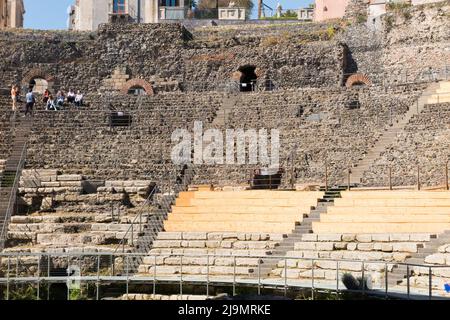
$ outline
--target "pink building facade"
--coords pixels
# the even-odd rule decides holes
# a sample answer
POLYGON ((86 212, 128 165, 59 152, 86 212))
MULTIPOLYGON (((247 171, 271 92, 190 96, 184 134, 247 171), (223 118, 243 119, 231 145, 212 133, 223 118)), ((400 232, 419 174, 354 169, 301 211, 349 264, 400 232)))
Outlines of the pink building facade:
POLYGON ((327 20, 340 18, 344 17, 345 10, 350 1, 351 0, 316 0, 315 3, 314 21, 318 22, 327 20))

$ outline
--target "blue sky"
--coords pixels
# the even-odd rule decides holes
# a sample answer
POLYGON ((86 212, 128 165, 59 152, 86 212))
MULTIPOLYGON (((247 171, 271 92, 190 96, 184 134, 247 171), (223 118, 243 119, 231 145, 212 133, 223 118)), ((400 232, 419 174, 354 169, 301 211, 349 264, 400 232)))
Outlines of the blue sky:
MULTIPOLYGON (((26 11, 24 28, 39 29, 67 29, 67 9, 75 0, 25 0, 25 7, 26 11)), ((264 0, 265 3, 274 9, 279 1, 283 8, 284 9, 292 9, 306 6, 314 1, 310 0, 264 0)), ((254 17, 256 14, 256 8, 253 13, 254 17)), ((255 0, 255 4, 258 2, 255 0)))

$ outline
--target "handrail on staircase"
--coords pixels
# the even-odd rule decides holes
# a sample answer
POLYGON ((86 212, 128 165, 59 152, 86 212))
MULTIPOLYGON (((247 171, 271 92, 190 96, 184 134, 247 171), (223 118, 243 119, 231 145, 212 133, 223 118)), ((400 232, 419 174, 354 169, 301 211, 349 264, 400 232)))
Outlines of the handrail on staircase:
POLYGON ((134 231, 134 226, 138 221, 139 218, 139 227, 140 233, 142 230, 142 217, 144 213, 145 212, 146 212, 145 208, 153 202, 153 197, 155 194, 157 189, 158 189, 157 185, 155 185, 146 199, 140 206, 139 209, 139 213, 135 216, 125 234, 116 248, 114 252, 114 255, 122 246, 122 252, 125 252, 125 239, 126 241, 128 235, 131 233, 131 238, 133 243, 134 231))
MULTIPOLYGON (((134 226, 139 220, 139 233, 142 233, 143 227, 142 217, 145 211, 144 208, 150 204, 150 203, 154 203, 153 199, 156 193, 160 192, 163 196, 159 202, 157 203, 161 208, 157 210, 162 210, 162 216, 166 215, 170 212, 173 202, 177 196, 180 191, 186 189, 187 186, 192 178, 194 171, 192 167, 188 166, 185 171, 184 175, 181 182, 169 187, 169 196, 172 196, 171 201, 167 200, 158 184, 156 184, 149 195, 146 200, 141 206, 139 212, 135 217, 132 222, 130 226, 116 248, 114 252, 116 254, 121 247, 124 254, 125 250, 125 245, 127 241, 127 236, 131 234, 131 245, 134 245, 134 241, 135 237, 134 234, 136 231, 134 226)), ((146 223, 150 223, 148 219, 146 223)), ((160 185, 163 186, 162 182, 160 185)))
POLYGON ((11 191, 5 216, 3 221, 2 228, 0 235, 0 249, 3 249, 7 238, 7 229, 8 223, 12 215, 15 206, 18 187, 19 187, 20 175, 25 163, 26 159, 26 154, 28 142, 25 142, 21 153, 21 157, 16 169, 14 182, 11 191))

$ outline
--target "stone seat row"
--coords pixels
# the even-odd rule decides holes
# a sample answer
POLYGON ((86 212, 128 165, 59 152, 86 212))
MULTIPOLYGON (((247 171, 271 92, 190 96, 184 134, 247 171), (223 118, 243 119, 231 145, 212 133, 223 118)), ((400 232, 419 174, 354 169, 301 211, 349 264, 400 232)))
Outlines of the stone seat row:
POLYGON ((448 192, 438 191, 387 191, 373 190, 371 191, 350 191, 341 193, 341 198, 335 199, 333 207, 328 208, 327 213, 321 216, 320 221, 313 222, 313 231, 320 234, 333 233, 421 233, 439 234, 450 227, 450 198, 448 192))

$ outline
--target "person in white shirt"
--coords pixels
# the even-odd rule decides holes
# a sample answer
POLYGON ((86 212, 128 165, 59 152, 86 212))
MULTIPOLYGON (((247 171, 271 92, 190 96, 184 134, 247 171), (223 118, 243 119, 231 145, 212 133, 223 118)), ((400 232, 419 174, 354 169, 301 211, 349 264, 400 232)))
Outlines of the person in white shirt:
POLYGON ((79 91, 81 90, 78 90, 76 95, 75 98, 75 104, 78 108, 79 107, 83 105, 83 94, 79 91))

